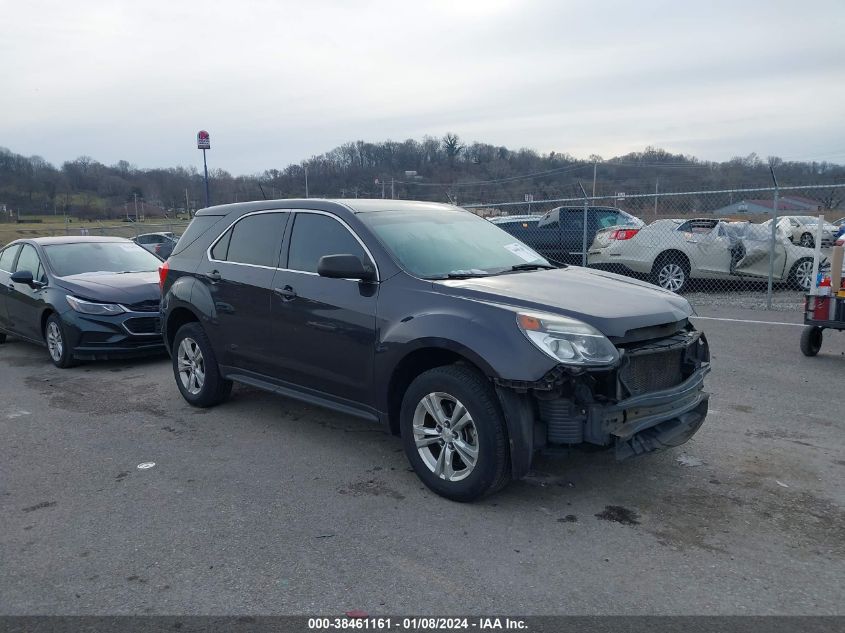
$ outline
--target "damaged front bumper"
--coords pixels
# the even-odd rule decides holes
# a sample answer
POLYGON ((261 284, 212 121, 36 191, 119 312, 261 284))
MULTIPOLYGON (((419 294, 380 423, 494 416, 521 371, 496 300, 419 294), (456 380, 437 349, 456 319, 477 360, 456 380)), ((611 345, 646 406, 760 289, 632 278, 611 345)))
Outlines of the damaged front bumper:
MULTIPOLYGON (((710 370, 709 346, 702 333, 688 326, 670 335, 643 342, 630 343, 621 348, 621 361, 616 367, 586 371, 559 366, 535 383, 497 382, 500 397, 508 417, 522 422, 508 422, 512 441, 526 452, 537 451, 553 452, 562 447, 595 446, 614 450, 618 460, 680 445, 689 440, 701 426, 707 414, 709 395, 704 389, 704 378, 710 370), (534 428, 530 435, 526 428, 534 428)), ((517 464, 531 460, 527 456, 521 460, 514 459, 514 472, 517 476, 517 464)))
POLYGON ((681 445, 690 439, 704 422, 708 409, 709 394, 703 390, 703 377, 710 369, 709 365, 702 367, 681 384, 675 387, 631 397, 612 405, 593 405, 588 408, 584 437, 586 442, 605 445, 612 441, 617 459, 621 460, 633 456, 681 445))

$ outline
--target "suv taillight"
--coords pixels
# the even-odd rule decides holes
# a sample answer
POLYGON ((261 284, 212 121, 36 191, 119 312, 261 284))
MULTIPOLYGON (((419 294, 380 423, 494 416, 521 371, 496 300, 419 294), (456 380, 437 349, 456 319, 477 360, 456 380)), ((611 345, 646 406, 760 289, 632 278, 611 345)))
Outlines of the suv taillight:
POLYGON ((166 280, 169 269, 169 265, 166 260, 158 269, 159 275, 159 282, 160 290, 163 292, 164 285, 166 280))
POLYGON ((611 240, 627 240, 632 238, 639 232, 638 228, 631 229, 630 227, 625 229, 617 229, 612 231, 609 236, 611 240))

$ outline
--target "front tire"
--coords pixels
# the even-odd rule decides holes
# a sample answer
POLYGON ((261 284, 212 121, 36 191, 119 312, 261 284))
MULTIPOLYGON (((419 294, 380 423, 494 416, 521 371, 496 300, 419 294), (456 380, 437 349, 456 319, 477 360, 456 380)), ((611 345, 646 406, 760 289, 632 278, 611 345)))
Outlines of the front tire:
POLYGON ((472 501, 503 488, 510 480, 510 461, 505 421, 492 387, 488 381, 475 370, 462 366, 455 365, 435 368, 423 373, 412 382, 404 396, 400 413, 400 428, 404 449, 413 469, 426 486, 439 495, 460 502, 472 501))
POLYGON ((69 368, 75 366, 78 362, 73 358, 72 351, 67 343, 67 338, 65 335, 65 329, 58 314, 53 313, 48 318, 45 325, 44 336, 50 358, 54 365, 59 368, 69 368))
POLYGON ((215 406, 228 399, 232 388, 232 382, 223 378, 220 373, 218 364, 208 337, 199 323, 188 323, 179 328, 173 340, 172 366, 177 385, 184 399, 192 406, 204 408, 215 406))
POLYGON ((815 326, 806 326, 801 334, 800 349, 804 355, 810 357, 817 355, 821 348, 823 337, 823 332, 822 328, 815 326))

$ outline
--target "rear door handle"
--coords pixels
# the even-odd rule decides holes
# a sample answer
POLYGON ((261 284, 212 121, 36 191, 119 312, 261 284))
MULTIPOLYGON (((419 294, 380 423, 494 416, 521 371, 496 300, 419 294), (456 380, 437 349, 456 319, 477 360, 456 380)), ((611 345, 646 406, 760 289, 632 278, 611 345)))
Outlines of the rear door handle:
POLYGON ((274 292, 280 296, 285 301, 290 301, 296 298, 297 294, 291 286, 288 285, 283 288, 274 288, 274 292))
POLYGON ((214 282, 219 281, 223 278, 221 276, 219 272, 220 271, 214 270, 208 273, 205 273, 205 277, 214 282))

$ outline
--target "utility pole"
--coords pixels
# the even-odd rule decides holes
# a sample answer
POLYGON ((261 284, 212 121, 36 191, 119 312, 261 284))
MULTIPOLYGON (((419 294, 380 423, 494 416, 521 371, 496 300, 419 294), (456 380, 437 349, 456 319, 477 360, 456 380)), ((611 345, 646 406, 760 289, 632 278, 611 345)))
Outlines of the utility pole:
POLYGON ((208 175, 206 156, 206 150, 210 149, 210 136, 208 132, 204 130, 200 130, 197 135, 197 147, 202 150, 203 154, 204 173, 205 193, 205 205, 206 207, 210 206, 210 199, 208 175))
POLYGON ((134 194, 133 192, 134 200, 135 220, 137 224, 138 218, 138 213, 137 196, 137 192, 135 192, 134 194))
POLYGON ((383 179, 382 178, 381 186, 382 190, 381 195, 382 199, 385 199, 385 183, 383 179))
POLYGON ((395 178, 391 178, 391 199, 395 199, 394 179, 395 178))
POLYGON ((592 197, 595 198, 596 194, 596 185, 597 165, 597 161, 594 161, 593 181, 592 182, 592 197))
POLYGON ((185 191, 186 208, 186 212, 188 216, 189 220, 192 217, 190 207, 190 205, 188 193, 188 188, 186 188, 185 191))
POLYGON ((307 165, 304 167, 305 177, 305 199, 309 198, 308 180, 308 176, 307 165))

